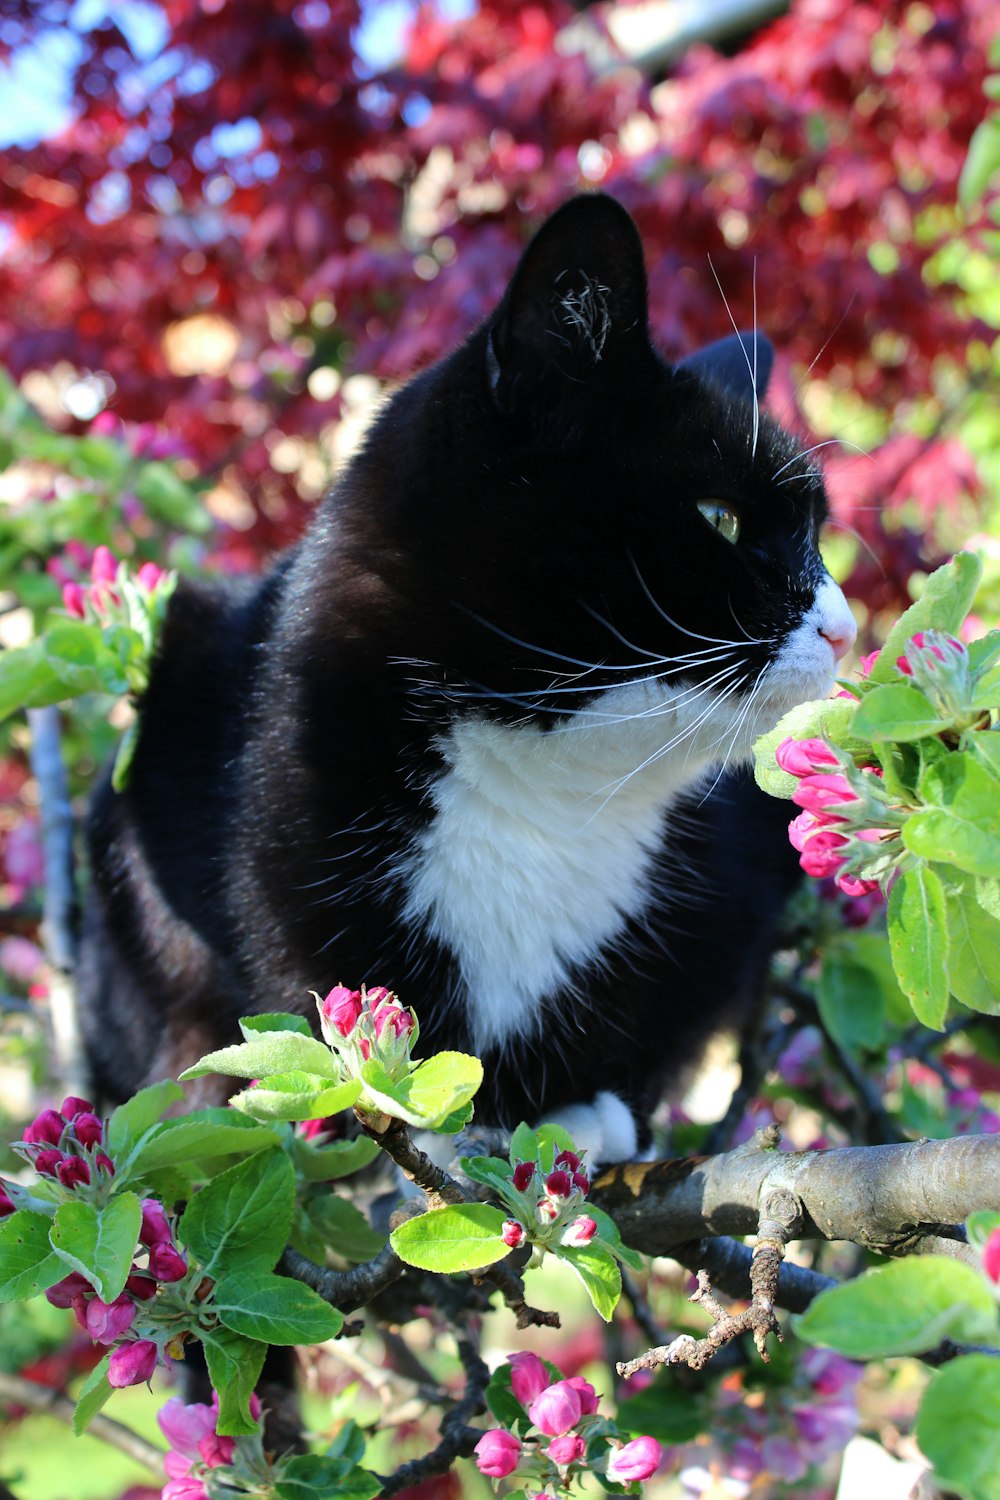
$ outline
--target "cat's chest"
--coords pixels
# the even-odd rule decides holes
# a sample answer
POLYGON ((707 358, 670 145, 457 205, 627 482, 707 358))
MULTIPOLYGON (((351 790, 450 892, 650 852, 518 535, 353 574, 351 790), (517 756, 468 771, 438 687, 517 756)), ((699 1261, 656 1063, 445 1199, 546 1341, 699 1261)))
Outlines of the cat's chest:
POLYGON ((579 721, 563 732, 464 720, 440 744, 445 767, 428 789, 434 815, 403 862, 407 920, 421 924, 449 949, 456 962, 476 1046, 481 1049, 536 1030, 546 1000, 565 990, 591 966, 606 961, 632 922, 643 920, 651 904, 670 901, 670 878, 663 875, 671 807, 703 772, 706 757, 681 742, 681 754, 660 753, 684 727, 675 716, 641 713, 637 722, 609 735, 609 726, 595 718, 593 734, 579 721))

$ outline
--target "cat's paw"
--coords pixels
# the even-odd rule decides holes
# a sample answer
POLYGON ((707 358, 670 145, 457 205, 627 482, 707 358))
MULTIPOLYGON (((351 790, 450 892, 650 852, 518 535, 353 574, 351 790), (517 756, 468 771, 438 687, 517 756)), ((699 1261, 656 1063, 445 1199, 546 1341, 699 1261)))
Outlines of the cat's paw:
POLYGON ((610 1092, 600 1092, 592 1101, 565 1106, 547 1115, 545 1120, 563 1126, 570 1134, 579 1150, 586 1152, 586 1164, 591 1175, 600 1167, 636 1159, 639 1141, 634 1117, 628 1106, 616 1095, 610 1092))

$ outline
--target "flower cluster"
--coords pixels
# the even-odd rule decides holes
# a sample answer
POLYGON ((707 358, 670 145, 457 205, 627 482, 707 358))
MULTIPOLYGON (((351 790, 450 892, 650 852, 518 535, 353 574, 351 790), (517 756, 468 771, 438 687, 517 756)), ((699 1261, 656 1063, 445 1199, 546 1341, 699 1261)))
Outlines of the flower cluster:
POLYGON ((597 1221, 580 1211, 589 1192, 590 1182, 583 1168, 582 1158, 572 1151, 566 1150, 556 1155, 551 1172, 544 1173, 536 1161, 516 1161, 511 1179, 501 1192, 505 1206, 511 1210, 513 1217, 505 1220, 502 1231, 504 1242, 513 1249, 528 1241, 542 1248, 557 1243, 570 1247, 588 1245, 597 1231, 597 1221))
POLYGON ((885 823, 888 809, 878 786, 882 774, 878 766, 848 767, 825 741, 816 738, 797 741, 789 737, 776 746, 775 757, 780 768, 799 779, 791 800, 804 810, 789 824, 789 840, 800 853, 800 865, 807 874, 820 878, 833 877, 839 889, 848 896, 864 896, 878 889, 878 879, 859 877, 852 872, 859 867, 873 865, 886 841, 896 839, 895 829, 871 825, 873 820, 885 823))
MULTIPOLYGON (((169 1481, 162 1489, 162 1500, 209 1500, 209 1492, 204 1481, 208 1472, 231 1464, 237 1447, 235 1438, 218 1435, 219 1396, 214 1390, 212 1403, 183 1403, 178 1396, 167 1401, 157 1415, 158 1422, 170 1446, 163 1462, 169 1481)), ((257 1395, 250 1395, 250 1411, 255 1420, 259 1417, 261 1408, 257 1395)))
POLYGON ((414 1013, 402 1006, 395 994, 381 986, 352 990, 338 984, 318 1003, 322 1033, 326 1041, 346 1064, 350 1076, 358 1076, 363 1063, 374 1056, 392 1078, 408 1070, 410 1055, 419 1031, 414 1013))
POLYGON ((623 1443, 614 1424, 598 1414, 599 1399, 592 1385, 580 1376, 553 1380, 553 1370, 534 1354, 523 1352, 509 1355, 511 1393, 525 1415, 512 1425, 524 1428, 522 1437, 506 1426, 486 1431, 474 1448, 478 1469, 490 1478, 499 1479, 517 1472, 519 1480, 530 1484, 529 1495, 544 1486, 560 1492, 581 1474, 589 1471, 610 1482, 625 1485, 646 1480, 656 1471, 662 1459, 662 1448, 654 1438, 645 1435, 623 1443))
MULTIPOLYGON (((62 594, 64 607, 69 614, 79 619, 92 621, 132 623, 127 601, 122 588, 124 564, 115 559, 108 547, 102 545, 96 548, 90 563, 90 580, 88 584, 72 581, 62 582, 62 594)), ((136 575, 136 584, 143 593, 151 595, 167 575, 151 561, 141 566, 136 575)))
POLYGON ((980 716, 970 709, 971 686, 968 653, 965 645, 954 637, 935 630, 915 633, 904 648, 905 653, 897 658, 895 664, 900 673, 910 678, 925 694, 939 714, 960 724, 971 723, 980 716))
POLYGON ((110 1356, 108 1378, 112 1386, 123 1387, 144 1382, 150 1378, 157 1362, 158 1346, 153 1340, 137 1337, 134 1327, 139 1309, 156 1296, 159 1285, 180 1282, 187 1274, 188 1266, 184 1256, 176 1247, 165 1209, 156 1199, 145 1199, 142 1203, 142 1216, 139 1238, 146 1265, 134 1261, 123 1291, 110 1303, 104 1301, 85 1277, 75 1271, 48 1289, 44 1295, 53 1306, 72 1309, 81 1328, 97 1343, 116 1346, 110 1356))
MULTIPOLYGON (((82 1196, 92 1201, 104 1201, 115 1166, 102 1148, 103 1125, 88 1101, 70 1095, 63 1102, 59 1111, 50 1108, 42 1111, 24 1130, 21 1141, 13 1143, 12 1148, 30 1164, 40 1176, 50 1179, 55 1186, 59 1197, 82 1196)), ((16 1208, 6 1188, 0 1185, 0 1217, 8 1214, 16 1208)))

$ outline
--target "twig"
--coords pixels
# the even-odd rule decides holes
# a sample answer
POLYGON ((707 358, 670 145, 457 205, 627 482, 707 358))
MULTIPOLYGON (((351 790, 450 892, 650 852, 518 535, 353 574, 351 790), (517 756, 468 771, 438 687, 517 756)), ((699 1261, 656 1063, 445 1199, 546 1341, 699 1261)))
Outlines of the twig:
MULTIPOLYGON (((72 1424, 76 1403, 66 1394, 13 1374, 0 1372, 0 1397, 31 1410, 47 1413, 68 1424, 72 1424)), ((99 1413, 91 1419, 87 1429, 88 1433, 107 1442, 158 1476, 162 1476, 165 1452, 122 1424, 99 1413)))
POLYGON ((485 1390, 491 1375, 470 1338, 466 1335, 458 1338, 458 1349, 466 1376, 466 1388, 462 1399, 444 1415, 441 1424, 442 1441, 426 1456, 405 1463, 390 1476, 378 1476, 382 1486, 381 1496, 388 1497, 425 1479, 447 1472, 458 1457, 470 1455, 483 1432, 469 1425, 470 1418, 485 1410, 485 1390))
POLYGON ((662 1344, 664 1340, 649 1303, 632 1274, 623 1265, 621 1269, 622 1291, 631 1306, 634 1318, 644 1336, 654 1345, 662 1344))
POLYGON ((365 1306, 404 1274, 406 1266, 387 1244, 373 1259, 345 1271, 322 1267, 291 1247, 286 1248, 279 1267, 284 1273, 306 1284, 332 1305, 347 1312, 365 1306))
MULTIPOLYGON (((741 1299, 750 1295, 752 1250, 727 1236, 710 1240, 701 1240, 673 1247, 669 1255, 691 1271, 706 1268, 715 1286, 730 1296, 741 1299)), ((775 1305, 791 1312, 803 1312, 818 1294, 839 1284, 835 1279, 808 1268, 785 1262, 781 1265, 775 1297, 775 1305)))

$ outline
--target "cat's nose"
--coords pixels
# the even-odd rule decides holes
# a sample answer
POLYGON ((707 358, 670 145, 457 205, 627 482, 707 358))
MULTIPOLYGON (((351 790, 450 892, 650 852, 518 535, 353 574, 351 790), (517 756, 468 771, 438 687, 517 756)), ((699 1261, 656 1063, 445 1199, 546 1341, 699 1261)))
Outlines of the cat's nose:
POLYGON ((833 650, 836 661, 842 659, 853 645, 857 634, 857 626, 849 616, 819 628, 819 634, 827 640, 833 650))

